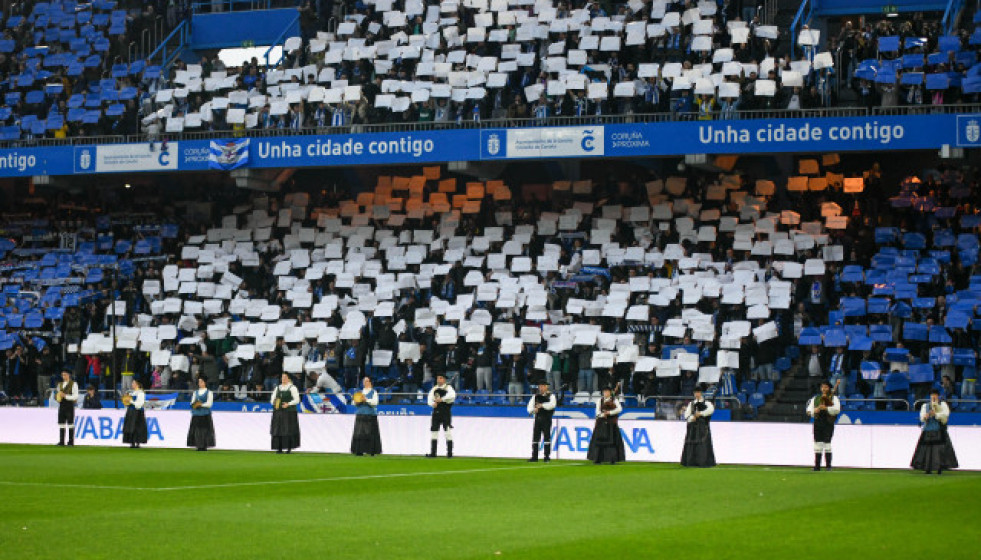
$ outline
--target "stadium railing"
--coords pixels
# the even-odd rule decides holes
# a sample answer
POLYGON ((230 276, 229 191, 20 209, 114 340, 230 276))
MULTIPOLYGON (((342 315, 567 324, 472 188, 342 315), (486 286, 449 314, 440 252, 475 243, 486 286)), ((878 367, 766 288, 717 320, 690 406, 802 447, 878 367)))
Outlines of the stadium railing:
MULTIPOLYGON (((906 116, 936 114, 981 113, 981 103, 969 104, 881 107, 839 107, 791 110, 784 109, 736 111, 733 119, 696 121, 694 114, 662 113, 645 113, 590 116, 510 119, 506 118, 456 122, 425 122, 358 124, 336 127, 311 127, 299 129, 279 128, 233 130, 195 131, 176 133, 158 133, 153 136, 171 141, 229 138, 255 138, 362 133, 405 132, 448 130, 578 126, 649 123, 681 121, 723 123, 740 120, 807 118, 906 116)), ((53 138, 9 140, 0 142, 0 148, 14 148, 77 145, 138 143, 150 141, 146 133, 133 135, 79 136, 57 139, 53 138)))
POLYGON ((877 410, 877 403, 883 403, 886 408, 895 411, 905 411, 909 410, 909 403, 907 400, 898 398, 863 398, 859 399, 847 398, 839 398, 843 411, 850 410, 862 410, 865 408, 850 408, 853 407, 866 407, 871 406, 871 410, 877 410))

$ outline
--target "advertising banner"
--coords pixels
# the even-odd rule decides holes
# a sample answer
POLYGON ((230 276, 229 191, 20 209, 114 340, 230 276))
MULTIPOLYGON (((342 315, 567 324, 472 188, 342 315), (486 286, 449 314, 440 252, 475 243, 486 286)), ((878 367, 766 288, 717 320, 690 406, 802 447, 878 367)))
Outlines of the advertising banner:
MULTIPOLYGON (((813 464, 812 426, 799 423, 722 422, 711 425, 717 462, 724 464, 806 466, 813 464)), ((916 426, 838 425, 833 442, 835 465, 844 467, 907 469, 920 431, 916 426)), ((474 457, 527 458, 533 425, 530 419, 461 417, 454 419, 454 455, 474 457)), ((620 426, 628 461, 675 462, 680 460, 686 425, 680 421, 622 420, 620 426)), ((270 451, 270 415, 232 412, 213 413, 218 449, 270 451)), ((0 431, 0 443, 52 445, 57 439, 57 411, 49 408, 10 408, 0 409, 0 425, 17 428, 0 431)), ((300 414, 301 452, 348 453, 355 416, 340 414, 300 414)), ((385 455, 421 455, 429 452, 429 418, 425 416, 379 416, 379 425, 385 455)), ((76 445, 121 445, 124 410, 79 410, 76 419, 76 445)), ((150 447, 184 448, 191 415, 185 411, 146 411, 150 447)), ((557 419, 553 428, 553 458, 585 460, 593 427, 592 420, 557 419)), ((949 432, 962 469, 981 470, 981 429, 973 427, 950 427, 949 432)))

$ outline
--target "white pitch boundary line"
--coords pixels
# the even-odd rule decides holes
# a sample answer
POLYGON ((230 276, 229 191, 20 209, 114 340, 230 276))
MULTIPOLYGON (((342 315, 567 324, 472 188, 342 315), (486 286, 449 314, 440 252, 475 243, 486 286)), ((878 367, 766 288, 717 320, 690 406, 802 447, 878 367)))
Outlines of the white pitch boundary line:
MULTIPOLYGON (((207 485, 194 485, 148 489, 154 491, 170 491, 237 487, 286 484, 296 484, 318 482, 326 482, 396 478, 405 478, 421 476, 464 474, 540 468, 543 466, 535 466, 527 465, 525 466, 502 467, 440 471, 430 471, 406 473, 386 473, 370 475, 364 475, 302 479, 231 483, 207 485)), ((555 464, 548 467, 577 466, 574 464, 555 464)))
MULTIPOLYGON (((465 474, 526 469, 542 469, 543 466, 524 465, 520 466, 454 470, 444 471, 429 471, 405 473, 381 473, 383 474, 282 480, 243 482, 205 485, 194 485, 170 487, 160 487, 154 488, 127 486, 112 486, 52 483, 24 481, 0 481, 0 485, 13 486, 35 486, 53 488, 101 490, 121 490, 155 492, 177 491, 184 490, 228 488, 268 485, 314 483, 315 482, 329 482, 394 478, 407 478, 422 476, 465 474)), ((552 464, 545 468, 553 468, 575 466, 581 466, 575 462, 566 464, 552 464)))

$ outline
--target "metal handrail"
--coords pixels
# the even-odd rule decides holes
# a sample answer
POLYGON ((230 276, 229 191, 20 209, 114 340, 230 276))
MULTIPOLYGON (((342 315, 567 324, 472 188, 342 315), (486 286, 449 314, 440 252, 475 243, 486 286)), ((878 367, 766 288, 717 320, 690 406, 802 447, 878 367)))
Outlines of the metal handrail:
MULTIPOLYGON (((947 402, 951 404, 958 405, 962 403, 968 402, 977 404, 979 400, 973 399, 953 398, 951 399, 943 399, 943 402, 947 402)), ((914 401, 913 406, 914 411, 918 409, 923 404, 929 403, 931 399, 919 399, 914 401)))
POLYGON ((299 13, 297 13, 289 22, 278 36, 273 41, 264 54, 264 58, 266 62, 266 70, 278 65, 286 56, 284 43, 286 39, 286 34, 290 32, 294 24, 298 22, 299 18, 299 13), (273 63, 270 63, 269 55, 273 49, 278 46, 283 47, 280 56, 280 58, 273 63))
POLYGON ((798 35, 802 25, 806 25, 810 21, 814 6, 814 0, 803 0, 800 5, 792 23, 790 28, 791 40, 791 44, 790 48, 791 56, 795 56, 798 35))
POLYGON ((964 0, 949 0, 948 4, 941 20, 941 26, 944 31, 945 35, 950 35, 957 20, 957 17, 964 3, 964 0))
MULTIPOLYGON (((673 113, 598 115, 578 117, 552 117, 545 120, 533 118, 519 119, 489 119, 478 121, 465 121, 362 124, 334 127, 309 127, 301 129, 280 128, 208 131, 188 131, 158 135, 173 140, 199 140, 225 138, 233 134, 237 137, 254 138, 362 133, 432 131, 448 130, 578 126, 664 122, 690 120, 687 116, 673 113)), ((837 107, 791 110, 783 109, 735 111, 735 119, 722 119, 711 122, 730 122, 742 120, 800 118, 853 117, 981 113, 981 104, 949 104, 914 106, 874 107, 870 110, 863 107, 837 107)), ((150 136, 143 133, 128 135, 96 136, 77 136, 65 138, 43 138, 0 141, 0 148, 13 148, 135 143, 146 142, 150 136)))
POLYGON ((906 399, 890 398, 865 398, 857 399, 841 398, 839 399, 842 404, 853 402, 859 402, 864 403, 869 402, 900 403, 908 410, 909 408, 909 403, 906 399))
POLYGON ((180 24, 173 29, 146 58, 150 62, 160 54, 161 62, 160 66, 164 69, 171 61, 185 44, 187 39, 188 29, 188 20, 182 20, 180 24), (178 46, 168 53, 168 45, 173 37, 176 36, 180 39, 178 46))

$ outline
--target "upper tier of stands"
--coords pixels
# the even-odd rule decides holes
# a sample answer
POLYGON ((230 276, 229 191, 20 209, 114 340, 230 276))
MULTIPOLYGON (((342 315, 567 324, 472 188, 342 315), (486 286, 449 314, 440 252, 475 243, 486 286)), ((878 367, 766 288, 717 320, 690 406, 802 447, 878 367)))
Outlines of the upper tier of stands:
MULTIPOLYGON (((376 123, 457 122, 496 118, 528 119, 527 124, 542 124, 555 117, 663 113, 678 118, 734 118, 753 110, 804 109, 836 105, 831 85, 835 79, 834 58, 817 30, 802 30, 798 52, 786 56, 787 32, 752 21, 741 21, 734 5, 719 6, 710 0, 687 4, 636 0, 621 4, 512 0, 437 3, 405 0, 350 4, 342 21, 332 29, 307 6, 300 8, 301 37, 288 38, 283 60, 255 60, 239 68, 226 68, 215 57, 194 65, 180 61, 168 69, 128 58, 127 44, 155 17, 152 9, 124 12, 109 0, 87 4, 71 2, 27 2, 0 21, 0 140, 76 137, 139 133, 179 135, 184 132, 326 127, 376 123)), ((964 39, 958 49, 958 61, 974 56, 974 44, 964 39)), ((927 48, 952 46, 927 37, 927 48)), ((971 100, 952 96, 946 102, 971 100)))

